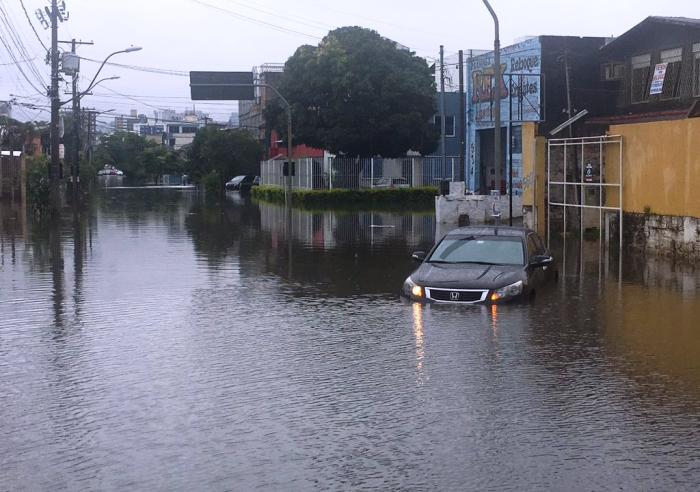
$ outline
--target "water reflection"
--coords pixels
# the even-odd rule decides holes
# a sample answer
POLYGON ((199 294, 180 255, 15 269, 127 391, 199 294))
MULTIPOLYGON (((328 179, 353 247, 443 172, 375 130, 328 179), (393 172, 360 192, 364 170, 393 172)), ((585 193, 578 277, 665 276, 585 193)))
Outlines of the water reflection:
POLYGON ((413 315, 413 328, 415 340, 416 354, 416 367, 417 375, 416 380, 419 385, 424 384, 423 361, 425 355, 424 346, 423 317, 423 305, 419 303, 412 303, 413 315))
POLYGON ((400 301, 396 291, 414 266, 409 253, 432 246, 436 225, 432 216, 419 213, 304 211, 253 203, 237 195, 223 205, 211 203, 190 191, 109 189, 89 207, 49 224, 20 219, 16 210, 0 209, 0 454, 4 488, 273 489, 351 488, 412 489, 466 489, 574 488, 581 482, 591 488, 694 489, 700 457, 700 334, 698 330, 700 278, 696 270, 662 261, 625 257, 621 282, 615 255, 601 255, 598 243, 569 243, 562 281, 531 304, 471 307, 429 306, 400 301))

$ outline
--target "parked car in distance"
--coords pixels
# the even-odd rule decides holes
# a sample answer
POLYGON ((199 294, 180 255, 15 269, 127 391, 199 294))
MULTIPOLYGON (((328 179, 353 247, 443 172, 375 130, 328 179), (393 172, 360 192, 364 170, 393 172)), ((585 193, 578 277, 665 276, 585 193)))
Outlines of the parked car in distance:
POLYGON ((250 188, 259 184, 259 177, 251 175, 241 175, 233 178, 225 184, 226 190, 232 190, 245 191, 250 189, 250 188))
POLYGON ((374 186, 376 188, 406 188, 410 187, 410 184, 406 178, 400 177, 385 177, 377 180, 374 186))
POLYGON ((534 297, 536 292, 558 278, 557 264, 539 236, 527 228, 500 226, 473 226, 454 229, 438 242, 427 255, 420 251, 414 253, 413 258, 422 263, 404 282, 402 294, 412 300, 422 302, 459 304, 496 303, 534 297))

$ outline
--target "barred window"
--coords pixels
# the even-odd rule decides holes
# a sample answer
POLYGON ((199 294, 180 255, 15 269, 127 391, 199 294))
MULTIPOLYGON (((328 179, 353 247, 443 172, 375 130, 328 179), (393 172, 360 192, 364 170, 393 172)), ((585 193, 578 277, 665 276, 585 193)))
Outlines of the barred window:
POLYGON ((632 57, 631 62, 632 73, 631 82, 631 103, 646 102, 649 97, 649 89, 651 70, 651 55, 648 54, 632 57))
POLYGON ((682 57, 682 48, 675 48, 661 51, 660 58, 661 63, 667 63, 667 66, 661 95, 661 99, 669 99, 678 98, 680 95, 680 88, 682 57))

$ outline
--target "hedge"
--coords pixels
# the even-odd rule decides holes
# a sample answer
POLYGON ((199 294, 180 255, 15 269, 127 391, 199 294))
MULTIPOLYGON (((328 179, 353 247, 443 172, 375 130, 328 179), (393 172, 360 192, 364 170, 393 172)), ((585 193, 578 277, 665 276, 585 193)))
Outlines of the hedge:
MULTIPOLYGON (((358 207, 375 208, 398 207, 410 206, 416 208, 423 208, 434 207, 434 198, 438 193, 438 189, 434 187, 417 187, 415 188, 397 188, 363 189, 301 190, 297 189, 292 191, 292 204, 296 206, 317 208, 332 207, 358 207)), ((251 190, 252 196, 260 200, 275 202, 284 202, 284 191, 283 187, 266 185, 255 187, 251 190)))

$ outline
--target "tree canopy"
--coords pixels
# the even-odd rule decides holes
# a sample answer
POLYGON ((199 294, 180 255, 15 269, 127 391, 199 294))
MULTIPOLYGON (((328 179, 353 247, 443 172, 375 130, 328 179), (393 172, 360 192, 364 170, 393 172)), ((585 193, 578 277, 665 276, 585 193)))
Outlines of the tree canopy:
POLYGON ((211 125, 198 131, 193 142, 188 150, 189 159, 188 172, 196 179, 213 172, 217 173, 221 179, 229 179, 235 175, 248 174, 258 174, 259 162, 262 152, 262 148, 255 138, 247 131, 239 129, 225 130, 211 125))
POLYGON ((113 165, 123 171, 125 175, 137 181, 154 181, 163 174, 178 174, 183 172, 184 166, 184 161, 181 155, 141 136, 128 132, 118 132, 102 137, 93 157, 100 167, 104 165, 113 165))
MULTIPOLYGON (((430 121, 435 111, 435 85, 433 76, 425 60, 372 30, 359 27, 343 27, 329 32, 317 46, 303 45, 287 60, 279 89, 293 108, 293 141, 351 156, 371 156, 398 157, 410 150, 428 153, 435 149, 439 136, 430 121)), ((286 134, 283 110, 278 104, 266 111, 282 134, 286 134)))

